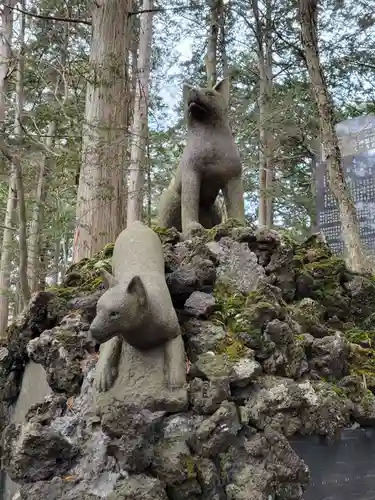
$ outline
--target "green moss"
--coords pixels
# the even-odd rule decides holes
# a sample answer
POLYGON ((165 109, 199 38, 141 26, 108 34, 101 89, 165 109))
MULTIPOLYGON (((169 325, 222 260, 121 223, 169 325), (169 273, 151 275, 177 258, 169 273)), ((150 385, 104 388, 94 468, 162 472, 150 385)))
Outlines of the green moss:
POLYGON ((216 353, 225 355, 229 361, 235 362, 245 356, 248 350, 248 348, 237 338, 232 334, 228 334, 219 344, 216 349, 216 353))
POLYGON ((51 292, 56 296, 67 301, 73 298, 76 294, 76 289, 77 288, 73 287, 53 286, 55 287, 50 287, 46 290, 50 292, 51 292))
POLYGON ((315 328, 319 326, 323 321, 324 309, 321 304, 309 298, 306 298, 301 301, 297 303, 293 304, 289 306, 289 313, 294 320, 301 325, 303 333, 309 333, 315 328))
POLYGON ((371 331, 363 330, 358 327, 354 325, 352 327, 347 329, 344 331, 345 335, 349 342, 357 344, 364 343, 370 346, 371 346, 372 343, 375 335, 375 331, 371 331))
POLYGON ((50 291, 63 300, 67 301, 81 294, 89 294, 95 292, 103 282, 102 278, 100 274, 100 269, 104 269, 109 272, 113 271, 111 263, 114 245, 112 244, 107 244, 103 249, 91 258, 85 258, 78 262, 73 264, 68 268, 64 282, 64 284, 48 288, 47 291, 50 291))
POLYGON ((255 304, 260 302, 264 302, 264 293, 261 292, 263 291, 257 290, 252 292, 251 292, 247 295, 246 302, 248 304, 255 304))
POLYGON ((308 238, 298 246, 301 252, 306 252, 309 250, 319 251, 321 255, 328 258, 332 256, 332 252, 328 246, 321 238, 320 234, 314 234, 308 238))
POLYGON ((353 345, 349 363, 350 371, 350 375, 355 375, 366 378, 371 376, 371 378, 375 377, 375 350, 371 348, 362 348, 358 346, 353 345))
POLYGON ((212 241, 216 241, 219 237, 228 236, 232 236, 232 230, 241 227, 245 227, 245 225, 236 219, 230 218, 222 223, 217 225, 210 229, 206 230, 205 234, 203 237, 206 242, 212 241))
POLYGON ((361 400, 361 404, 364 409, 368 411, 372 409, 374 401, 374 395, 371 390, 366 390, 365 394, 364 395, 361 400))
POLYGON ((180 241, 180 235, 179 233, 176 229, 172 228, 168 229, 160 226, 156 226, 152 228, 154 232, 158 235, 162 243, 163 244, 170 243, 174 244, 180 241))
POLYGON ((292 229, 280 229, 279 228, 278 233, 280 236, 281 242, 282 244, 291 248, 296 249, 300 243, 298 233, 292 229))
POLYGON ((347 398, 347 391, 343 388, 340 387, 333 383, 329 381, 326 381, 331 384, 330 385, 331 390, 341 398, 347 398))
POLYGON ((374 334, 375 332, 375 313, 373 313, 368 316, 368 317, 364 319, 363 324, 364 329, 369 330, 374 330, 374 334))
POLYGON ((196 477, 196 471, 197 467, 196 464, 196 460, 190 455, 186 455, 180 459, 187 473, 187 479, 195 479, 196 477))
POLYGON ((330 258, 307 263, 305 265, 305 270, 311 274, 314 278, 326 280, 332 277, 342 276, 340 275, 345 271, 346 267, 345 263, 342 259, 335 257, 330 257, 330 258))
POLYGON ((213 293, 216 300, 215 311, 211 318, 213 321, 223 325, 230 331, 234 332, 241 327, 242 319, 241 315, 245 307, 246 301, 246 295, 239 293, 233 293, 231 289, 222 284, 215 286, 214 293, 213 293))
POLYGON ((105 246, 101 252, 101 253, 104 258, 112 257, 113 255, 114 247, 114 243, 110 243, 106 245, 105 246))
POLYGON ((71 350, 75 348, 77 345, 77 337, 76 333, 68 330, 58 330, 56 334, 56 340, 62 344, 67 350, 71 350))

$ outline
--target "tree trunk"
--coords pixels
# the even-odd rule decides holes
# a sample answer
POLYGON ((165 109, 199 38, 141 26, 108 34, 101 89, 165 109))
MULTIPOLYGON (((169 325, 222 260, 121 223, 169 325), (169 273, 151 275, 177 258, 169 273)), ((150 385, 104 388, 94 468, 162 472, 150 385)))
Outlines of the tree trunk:
POLYGON ((0 341, 6 340, 6 330, 8 323, 9 301, 10 271, 11 273, 12 251, 12 244, 15 233, 12 229, 13 216, 17 205, 16 186, 16 179, 12 169, 10 180, 7 205, 4 223, 5 228, 3 235, 2 247, 0 263, 0 341))
MULTIPOLYGON (((129 118, 129 125, 132 125, 134 120, 134 109, 137 84, 138 71, 137 67, 138 63, 139 37, 140 26, 139 25, 139 16, 133 16, 131 19, 131 38, 129 60, 130 64, 131 76, 130 80, 129 103, 129 113, 128 111, 129 118)), ((131 127, 129 127, 129 133, 131 133, 131 127)))
POLYGON ((265 70, 264 68, 265 80, 265 91, 264 95, 265 101, 265 112, 266 116, 265 131, 265 144, 264 144, 266 160, 266 200, 267 205, 266 214, 266 226, 271 229, 273 226, 273 214, 274 210, 273 197, 274 172, 273 141, 272 131, 270 129, 272 109, 272 79, 273 81, 272 64, 272 7, 271 0, 266 0, 266 11, 264 37, 264 50, 265 48, 264 60, 265 70))
POLYGON ((53 258, 53 266, 51 272, 51 286, 55 286, 58 284, 59 278, 60 261, 61 247, 61 239, 59 236, 55 241, 54 247, 53 258))
MULTIPOLYGON (((20 158, 15 154, 13 157, 13 162, 16 178, 16 184, 18 203, 19 227, 19 276, 23 308, 26 307, 30 298, 30 292, 28 283, 27 268, 28 257, 27 240, 27 220, 22 169, 20 158)), ((16 75, 16 92, 15 96, 16 102, 14 133, 15 137, 22 137, 22 119, 24 100, 24 89, 23 85, 24 67, 25 23, 25 15, 21 14, 19 37, 19 51, 16 75)), ((21 0, 21 7, 24 11, 25 0, 21 0)))
POLYGON ((370 263, 363 250, 360 238, 359 227, 355 206, 348 191, 341 166, 341 157, 334 122, 333 103, 328 91, 319 57, 317 34, 317 0, 299 0, 299 14, 304 54, 314 96, 316 101, 319 114, 322 142, 328 170, 328 175, 330 187, 338 203, 342 229, 342 235, 346 250, 348 264, 354 271, 361 272, 370 270, 370 263))
POLYGON ((208 87, 213 87, 217 80, 217 50, 218 44, 219 22, 219 10, 221 6, 222 0, 212 0, 210 3, 209 30, 209 34, 207 48, 207 52, 205 58, 205 64, 207 77, 207 81, 208 87))
POLYGON ((7 107, 6 103, 9 63, 11 56, 12 37, 13 31, 13 9, 17 2, 16 0, 9 0, 2 6, 1 15, 1 21, 0 54, 0 122, 1 130, 3 133, 5 125, 6 107, 7 107))
POLYGON ((64 236, 62 240, 62 245, 63 263, 60 270, 61 274, 61 281, 63 281, 64 280, 66 271, 68 267, 68 257, 69 239, 68 235, 64 234, 64 236))
MULTIPOLYGON (((33 212, 30 231, 29 258, 29 281, 31 292, 34 292, 40 289, 41 285, 45 280, 44 274, 46 270, 42 271, 41 267, 43 240, 44 214, 49 182, 48 181, 54 165, 54 156, 49 152, 53 149, 57 125, 55 117, 48 125, 47 136, 45 140, 46 150, 44 161, 41 165, 38 182, 36 197, 36 201, 33 212)), ((54 98, 61 99, 64 106, 69 95, 65 88, 64 79, 61 73, 65 73, 69 39, 69 23, 64 23, 64 35, 60 58, 60 72, 56 79, 54 92, 51 93, 49 101, 52 107, 54 98)), ((71 13, 68 7, 66 16, 70 17, 71 13)))
POLYGON ((230 7, 229 5, 224 5, 221 1, 221 5, 219 11, 219 43, 221 51, 221 64, 223 73, 223 77, 226 78, 230 76, 230 73, 228 61, 226 39, 226 16, 227 12, 230 7))
POLYGON ((123 63, 128 59, 129 36, 128 29, 128 16, 130 0, 99 0, 92 3, 92 34, 90 64, 91 68, 86 97, 85 124, 83 132, 82 161, 77 198, 76 221, 73 260, 77 261, 85 257, 90 257, 108 243, 114 241, 121 230, 124 217, 123 197, 124 193, 124 178, 128 102, 127 65, 123 63))
MULTIPOLYGON (((35 204, 32 216, 29 239, 29 254, 28 271, 29 283, 31 294, 39 289, 40 279, 40 265, 41 250, 43 242, 44 208, 47 196, 48 186, 48 179, 55 159, 46 151, 45 157, 41 164, 38 181, 35 204)), ((46 140, 46 147, 50 150, 53 148, 56 125, 56 121, 49 122, 46 140)))
MULTIPOLYGON (((12 229, 13 214, 16 208, 16 181, 13 168, 11 169, 10 176, 8 199, 4 221, 4 227, 1 254, 0 263, 0 341, 6 340, 6 330, 8 322, 9 304, 9 292, 12 250, 12 244, 14 233, 12 229)), ((7 4, 2 6, 1 16, 0 61, 0 133, 3 133, 5 126, 6 107, 7 85, 7 78, 9 67, 9 62, 11 55, 12 36, 13 26, 13 12, 12 8, 16 4, 16 0, 10 0, 7 4)))
MULTIPOLYGON (((138 71, 138 79, 136 87, 132 133, 132 142, 128 196, 127 223, 129 224, 137 220, 142 220, 142 215, 144 188, 147 156, 146 153, 148 138, 148 111, 149 85, 151 54, 152 34, 152 20, 153 14, 150 12, 142 14, 140 24, 139 47, 138 63, 137 67, 138 71)), ((142 10, 148 11, 152 9, 152 0, 143 0, 142 10)))
POLYGON ((273 209, 272 190, 274 173, 272 166, 272 145, 270 130, 269 131, 272 88, 272 30, 271 3, 267 0, 264 28, 261 21, 258 0, 252 0, 252 7, 255 20, 255 27, 259 73, 259 192, 259 215, 258 217, 260 226, 272 227, 273 223, 273 209))

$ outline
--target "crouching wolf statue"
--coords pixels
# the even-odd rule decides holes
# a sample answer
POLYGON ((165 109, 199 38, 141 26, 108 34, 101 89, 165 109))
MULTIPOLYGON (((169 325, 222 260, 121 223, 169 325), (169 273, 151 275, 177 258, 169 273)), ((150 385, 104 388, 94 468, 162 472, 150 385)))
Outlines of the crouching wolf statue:
POLYGON ((98 301, 96 315, 90 327, 90 335, 101 344, 96 370, 96 378, 97 402, 100 407, 112 404, 113 400, 131 402, 147 407, 168 406, 168 399, 178 406, 185 406, 187 396, 184 388, 186 377, 185 352, 178 321, 165 280, 163 247, 157 234, 138 220, 121 232, 115 243, 112 262, 113 276, 105 271, 101 272, 108 288, 98 301))

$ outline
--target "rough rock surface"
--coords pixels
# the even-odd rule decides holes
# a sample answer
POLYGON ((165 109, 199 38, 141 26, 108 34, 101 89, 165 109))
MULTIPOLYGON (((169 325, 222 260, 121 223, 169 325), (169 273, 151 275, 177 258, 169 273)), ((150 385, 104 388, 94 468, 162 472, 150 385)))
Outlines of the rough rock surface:
POLYGON ((150 411, 120 402, 99 415, 94 406, 94 382, 97 347, 87 339, 86 333, 94 315, 96 302, 103 291, 97 272, 98 267, 109 267, 112 247, 108 246, 92 260, 86 259, 71 268, 62 287, 34 295, 28 310, 9 328, 9 345, 0 347, 0 424, 3 431, 2 449, 4 466, 10 477, 20 485, 19 498, 31 500, 43 498, 54 500, 238 500, 301 499, 309 481, 309 469, 290 447, 287 438, 295 434, 318 434, 334 438, 345 425, 375 425, 375 351, 371 348, 375 335, 375 282, 371 276, 359 276, 349 272, 342 261, 332 255, 317 234, 301 244, 275 232, 235 226, 229 222, 183 243, 175 231, 157 231, 164 245, 166 278, 181 324, 186 348, 189 403, 185 412, 150 411), (28 359, 43 365, 53 394, 30 409, 23 424, 8 424, 10 411, 18 395, 23 371, 28 359))

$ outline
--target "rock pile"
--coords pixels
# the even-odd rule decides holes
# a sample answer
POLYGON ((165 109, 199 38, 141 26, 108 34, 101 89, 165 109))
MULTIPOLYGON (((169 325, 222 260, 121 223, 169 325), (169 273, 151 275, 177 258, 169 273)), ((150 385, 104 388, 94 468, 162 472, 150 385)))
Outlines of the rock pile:
POLYGON ((0 423, 3 434, 3 460, 9 476, 21 486, 20 499, 119 500, 238 500, 301 499, 309 481, 309 470, 292 449, 287 439, 294 434, 319 434, 334 438, 341 428, 350 425, 373 425, 375 421, 375 352, 371 347, 375 332, 375 279, 350 273, 342 260, 332 255, 318 234, 300 244, 276 232, 236 226, 229 221, 199 237, 182 243, 177 232, 157 230, 165 249, 166 280, 182 327, 187 355, 187 374, 189 385, 189 405, 185 412, 167 413, 157 408, 133 408, 122 401, 102 415, 96 414, 93 403, 93 387, 97 347, 88 340, 86 333, 95 313, 95 303, 102 292, 97 268, 110 265, 111 246, 91 260, 85 260, 71 268, 63 286, 33 296, 29 308, 10 329, 10 344, 0 349, 0 423), (24 367, 28 358, 43 365, 53 394, 28 412, 24 425, 9 424, 10 411, 17 397, 24 367))

